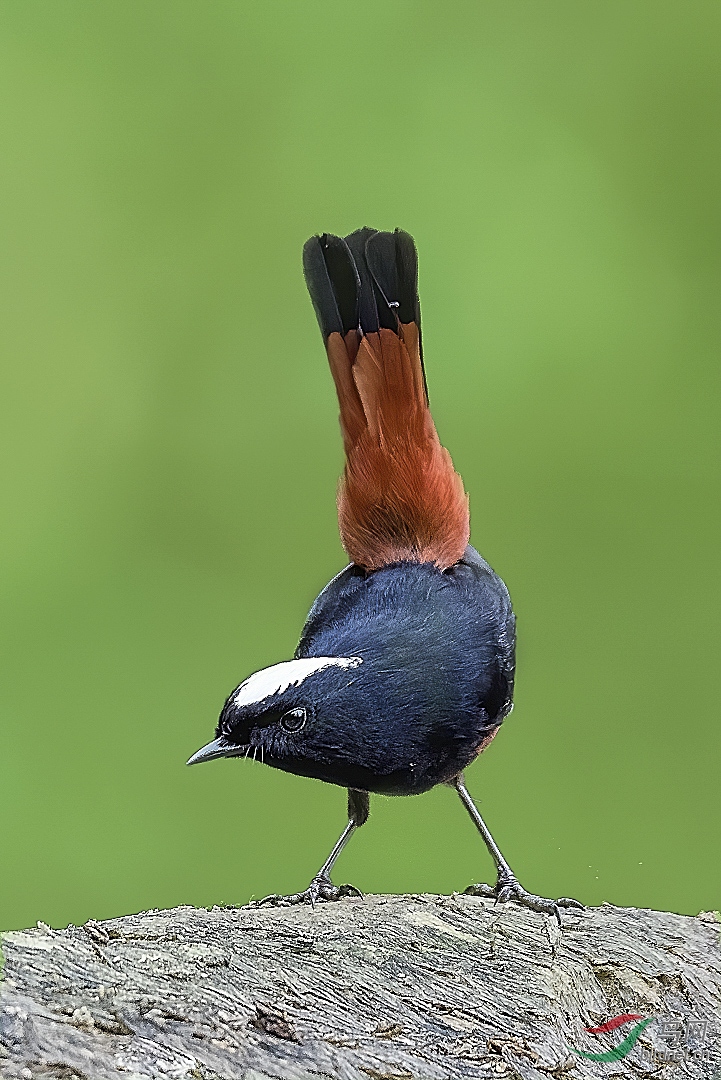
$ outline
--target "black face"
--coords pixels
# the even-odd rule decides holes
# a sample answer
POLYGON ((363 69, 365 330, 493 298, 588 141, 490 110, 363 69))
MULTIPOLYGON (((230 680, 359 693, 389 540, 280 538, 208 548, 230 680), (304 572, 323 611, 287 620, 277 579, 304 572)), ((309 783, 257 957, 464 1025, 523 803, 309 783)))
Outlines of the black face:
POLYGON ((314 709, 310 704, 288 704, 288 708, 280 704, 267 709, 248 707, 239 710, 233 703, 234 694, 230 697, 221 714, 216 734, 230 745, 225 756, 249 756, 269 763, 302 753, 305 742, 303 732, 313 720, 314 709))
POLYGON ((236 710, 231 703, 224 709, 216 734, 227 746, 223 756, 239 756, 252 759, 282 770, 344 786, 393 793, 396 789, 405 791, 413 782, 413 766, 389 768, 389 759, 394 759, 402 748, 395 746, 396 753, 381 753, 383 773, 379 775, 377 768, 369 767, 369 758, 375 757, 372 746, 363 746, 352 730, 341 722, 334 725, 330 710, 308 703, 272 708, 259 713, 257 709, 236 710))

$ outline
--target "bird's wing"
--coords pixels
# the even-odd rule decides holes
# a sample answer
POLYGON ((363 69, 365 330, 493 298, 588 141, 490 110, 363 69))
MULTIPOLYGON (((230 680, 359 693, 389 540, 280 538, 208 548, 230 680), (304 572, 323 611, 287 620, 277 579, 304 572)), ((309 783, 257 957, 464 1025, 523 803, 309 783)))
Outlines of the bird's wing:
POLYGON ((455 564, 463 555, 469 536, 468 499, 447 451, 441 445, 429 410, 421 348, 416 248, 410 235, 399 230, 392 233, 361 229, 343 239, 329 234, 311 238, 304 247, 304 271, 325 343, 339 400, 346 464, 337 502, 342 543, 353 562, 370 570, 399 561, 433 562, 443 569, 455 564))

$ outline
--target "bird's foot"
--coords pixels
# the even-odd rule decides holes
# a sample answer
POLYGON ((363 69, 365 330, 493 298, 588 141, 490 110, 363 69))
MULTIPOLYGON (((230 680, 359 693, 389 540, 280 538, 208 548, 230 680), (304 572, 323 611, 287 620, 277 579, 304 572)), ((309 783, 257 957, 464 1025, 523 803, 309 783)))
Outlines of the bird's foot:
POLYGON ((302 904, 309 904, 313 907, 319 902, 331 902, 340 900, 350 896, 363 898, 363 893, 355 887, 349 884, 345 884, 338 886, 334 885, 328 877, 317 876, 311 882, 307 889, 297 893, 288 895, 272 894, 252 903, 252 907, 270 906, 281 907, 302 904))
POLYGON ((561 908, 583 909, 584 905, 574 899, 566 897, 555 899, 545 898, 529 892, 522 887, 513 874, 499 874, 495 888, 485 884, 471 885, 465 890, 465 894, 485 897, 495 899, 497 903, 504 903, 513 900, 531 910, 555 916, 561 926, 561 908))

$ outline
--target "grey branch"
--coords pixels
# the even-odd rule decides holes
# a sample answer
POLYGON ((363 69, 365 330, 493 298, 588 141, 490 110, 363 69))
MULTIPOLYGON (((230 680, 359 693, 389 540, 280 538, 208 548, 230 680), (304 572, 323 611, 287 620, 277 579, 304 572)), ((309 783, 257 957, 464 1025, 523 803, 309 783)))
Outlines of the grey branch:
POLYGON ((336 1078, 343 1080, 451 1080, 473 1078, 520 1080, 653 1077, 710 1080, 721 1066, 721 955, 719 927, 712 914, 693 917, 609 906, 564 914, 562 929, 553 917, 475 897, 375 896, 306 908, 178 908, 55 930, 44 926, 3 936, 5 964, 0 992, 0 1077, 128 1080, 151 1077, 238 1080, 336 1078), (653 1018, 625 1057, 612 1063, 591 1060, 574 1052, 609 1053, 631 1033, 633 1020, 604 1035, 585 1031, 625 1012, 653 1018))

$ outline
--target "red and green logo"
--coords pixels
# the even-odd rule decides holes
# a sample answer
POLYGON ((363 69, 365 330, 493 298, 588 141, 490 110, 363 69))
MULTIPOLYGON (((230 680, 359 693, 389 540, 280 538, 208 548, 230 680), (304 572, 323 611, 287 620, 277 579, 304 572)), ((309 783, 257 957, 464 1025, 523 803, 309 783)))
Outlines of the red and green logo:
POLYGON ((620 1014, 599 1027, 586 1027, 586 1031, 593 1034, 604 1034, 615 1030, 625 1024, 632 1021, 638 1021, 624 1039, 612 1050, 602 1053, 595 1054, 571 1048, 573 1052, 588 1059, 599 1062, 614 1062, 622 1059, 629 1054, 642 1032, 653 1021, 653 1017, 644 1018, 638 1014, 620 1014))

